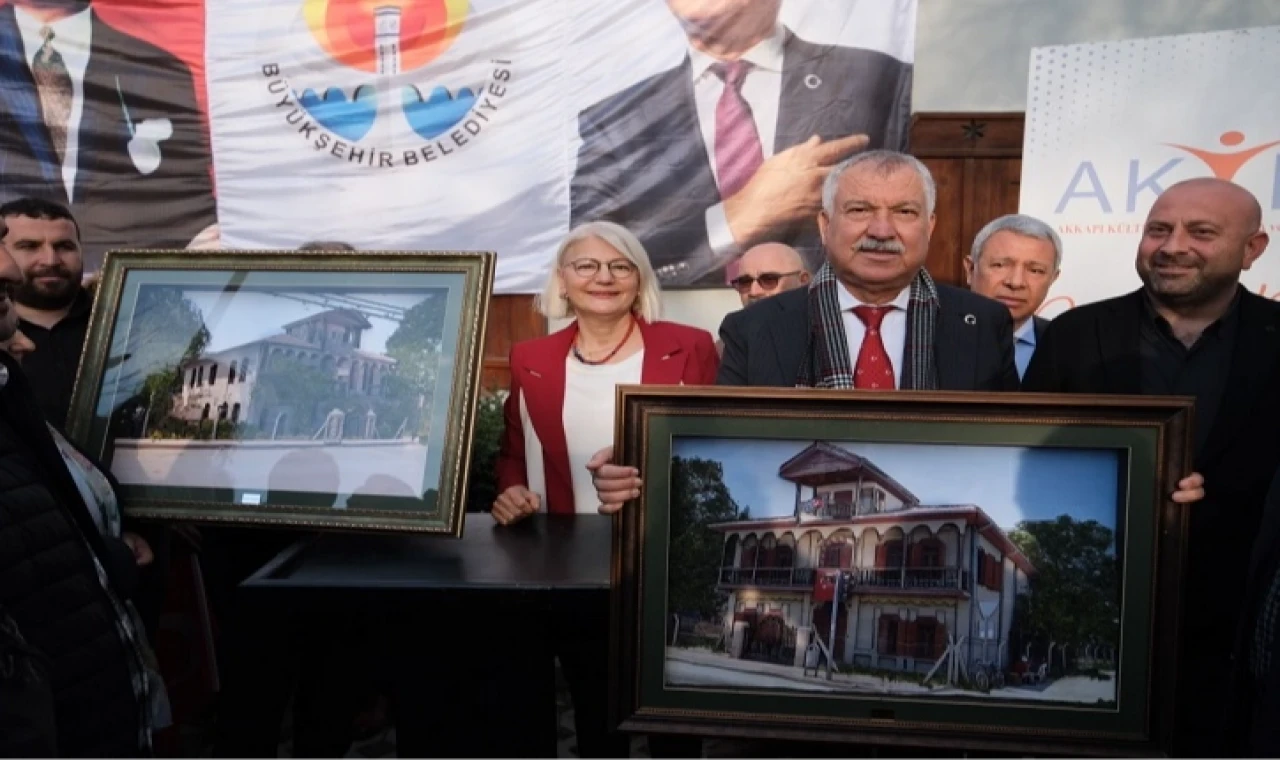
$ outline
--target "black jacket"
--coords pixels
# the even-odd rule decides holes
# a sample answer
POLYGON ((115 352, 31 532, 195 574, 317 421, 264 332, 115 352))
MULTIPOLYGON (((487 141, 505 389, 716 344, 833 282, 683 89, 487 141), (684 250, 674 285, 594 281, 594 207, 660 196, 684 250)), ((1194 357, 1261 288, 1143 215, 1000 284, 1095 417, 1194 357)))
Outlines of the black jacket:
POLYGON ((0 352, 0 362, 10 377, 0 390, 0 607, 8 612, 25 641, 45 656, 54 695, 57 749, 59 756, 135 757, 138 753, 138 704, 131 684, 130 653, 119 631, 110 598, 100 583, 93 560, 95 554, 112 579, 112 587, 131 563, 100 535, 33 399, 26 379, 9 356, 0 352))
MULTIPOLYGON (((940 305, 935 338, 935 358, 940 390, 959 391, 1017 391, 1019 383, 1014 357, 1011 315, 1003 304, 955 287, 937 284, 940 305)), ((747 386, 794 387, 804 358, 810 329, 807 288, 798 288, 757 302, 726 317, 720 328, 723 351, 717 385, 747 386)))
MULTIPOLYGON (((1280 464, 1280 392, 1280 303, 1242 291, 1235 346, 1227 377, 1226 392, 1201 451, 1195 452, 1194 467, 1205 478, 1205 499, 1191 507, 1180 636, 1175 752, 1184 756, 1218 756, 1224 752, 1222 722, 1238 619, 1244 607, 1244 590, 1250 551, 1260 523, 1262 507, 1271 479, 1280 464)), ((1023 390, 1037 392, 1141 394, 1140 330, 1144 318, 1142 290, 1115 298, 1074 308, 1053 320, 1039 341, 1023 381, 1023 390)))

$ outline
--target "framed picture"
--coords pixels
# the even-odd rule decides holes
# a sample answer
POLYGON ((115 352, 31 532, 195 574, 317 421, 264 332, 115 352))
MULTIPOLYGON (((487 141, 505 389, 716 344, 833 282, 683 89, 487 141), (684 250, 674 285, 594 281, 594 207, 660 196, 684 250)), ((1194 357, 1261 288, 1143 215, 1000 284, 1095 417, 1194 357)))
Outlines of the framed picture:
POLYGON ((617 458, 642 472, 642 495, 625 506, 615 532, 613 636, 614 718, 625 731, 1038 753, 1139 754, 1164 752, 1171 720, 1186 510, 1168 498, 1189 472, 1192 399, 1175 398, 627 386, 618 388, 617 458))
POLYGON ((122 511, 134 517, 187 521, 461 535, 485 329, 495 258, 492 253, 247 251, 195 254, 183 251, 118 251, 107 254, 97 292, 69 421, 69 435, 108 468, 118 482, 122 511))

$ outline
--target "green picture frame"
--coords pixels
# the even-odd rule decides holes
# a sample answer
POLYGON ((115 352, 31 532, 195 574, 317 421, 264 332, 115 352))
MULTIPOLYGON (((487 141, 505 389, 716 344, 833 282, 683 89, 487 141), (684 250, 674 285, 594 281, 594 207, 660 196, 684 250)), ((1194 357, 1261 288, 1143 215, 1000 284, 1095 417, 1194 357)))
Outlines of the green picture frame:
POLYGON ((628 732, 1093 756, 1167 753, 1174 700, 1180 586, 1186 537, 1186 509, 1169 498, 1190 468, 1193 400, 1185 398, 619 386, 616 459, 641 471, 645 487, 616 520, 612 579, 612 722, 628 732))
POLYGON ((330 251, 220 251, 121 250, 109 252, 102 267, 68 421, 68 435, 114 476, 123 514, 142 519, 356 531, 433 533, 456 537, 462 533, 477 401, 481 381, 484 338, 496 258, 494 252, 330 251))

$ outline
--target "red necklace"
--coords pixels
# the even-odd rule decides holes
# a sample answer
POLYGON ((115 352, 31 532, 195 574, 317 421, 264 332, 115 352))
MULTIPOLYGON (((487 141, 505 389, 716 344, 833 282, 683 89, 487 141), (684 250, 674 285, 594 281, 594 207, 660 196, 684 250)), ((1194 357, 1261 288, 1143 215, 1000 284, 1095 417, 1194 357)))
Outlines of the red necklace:
POLYGON ((576 339, 572 349, 573 356, 580 362, 584 364, 595 366, 606 364, 609 361, 617 354, 630 337, 636 325, 636 321, 633 317, 626 332, 620 342, 603 358, 597 361, 592 361, 585 358, 578 348, 576 339))

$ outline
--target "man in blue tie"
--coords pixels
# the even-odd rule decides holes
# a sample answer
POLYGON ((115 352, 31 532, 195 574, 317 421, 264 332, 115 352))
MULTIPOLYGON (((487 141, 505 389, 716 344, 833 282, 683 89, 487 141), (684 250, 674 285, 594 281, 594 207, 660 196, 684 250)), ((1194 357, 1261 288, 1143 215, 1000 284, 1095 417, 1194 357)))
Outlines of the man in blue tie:
POLYGON ((1038 339, 1048 322, 1034 314, 1044 302, 1051 286, 1060 274, 1062 247, 1060 238, 1050 225, 1036 218, 1019 214, 1010 214, 998 218, 987 224, 975 237, 970 254, 965 260, 967 280, 972 291, 1001 302, 1009 308, 1014 324, 1015 361, 1019 377, 1023 376, 1035 350, 1038 339))

